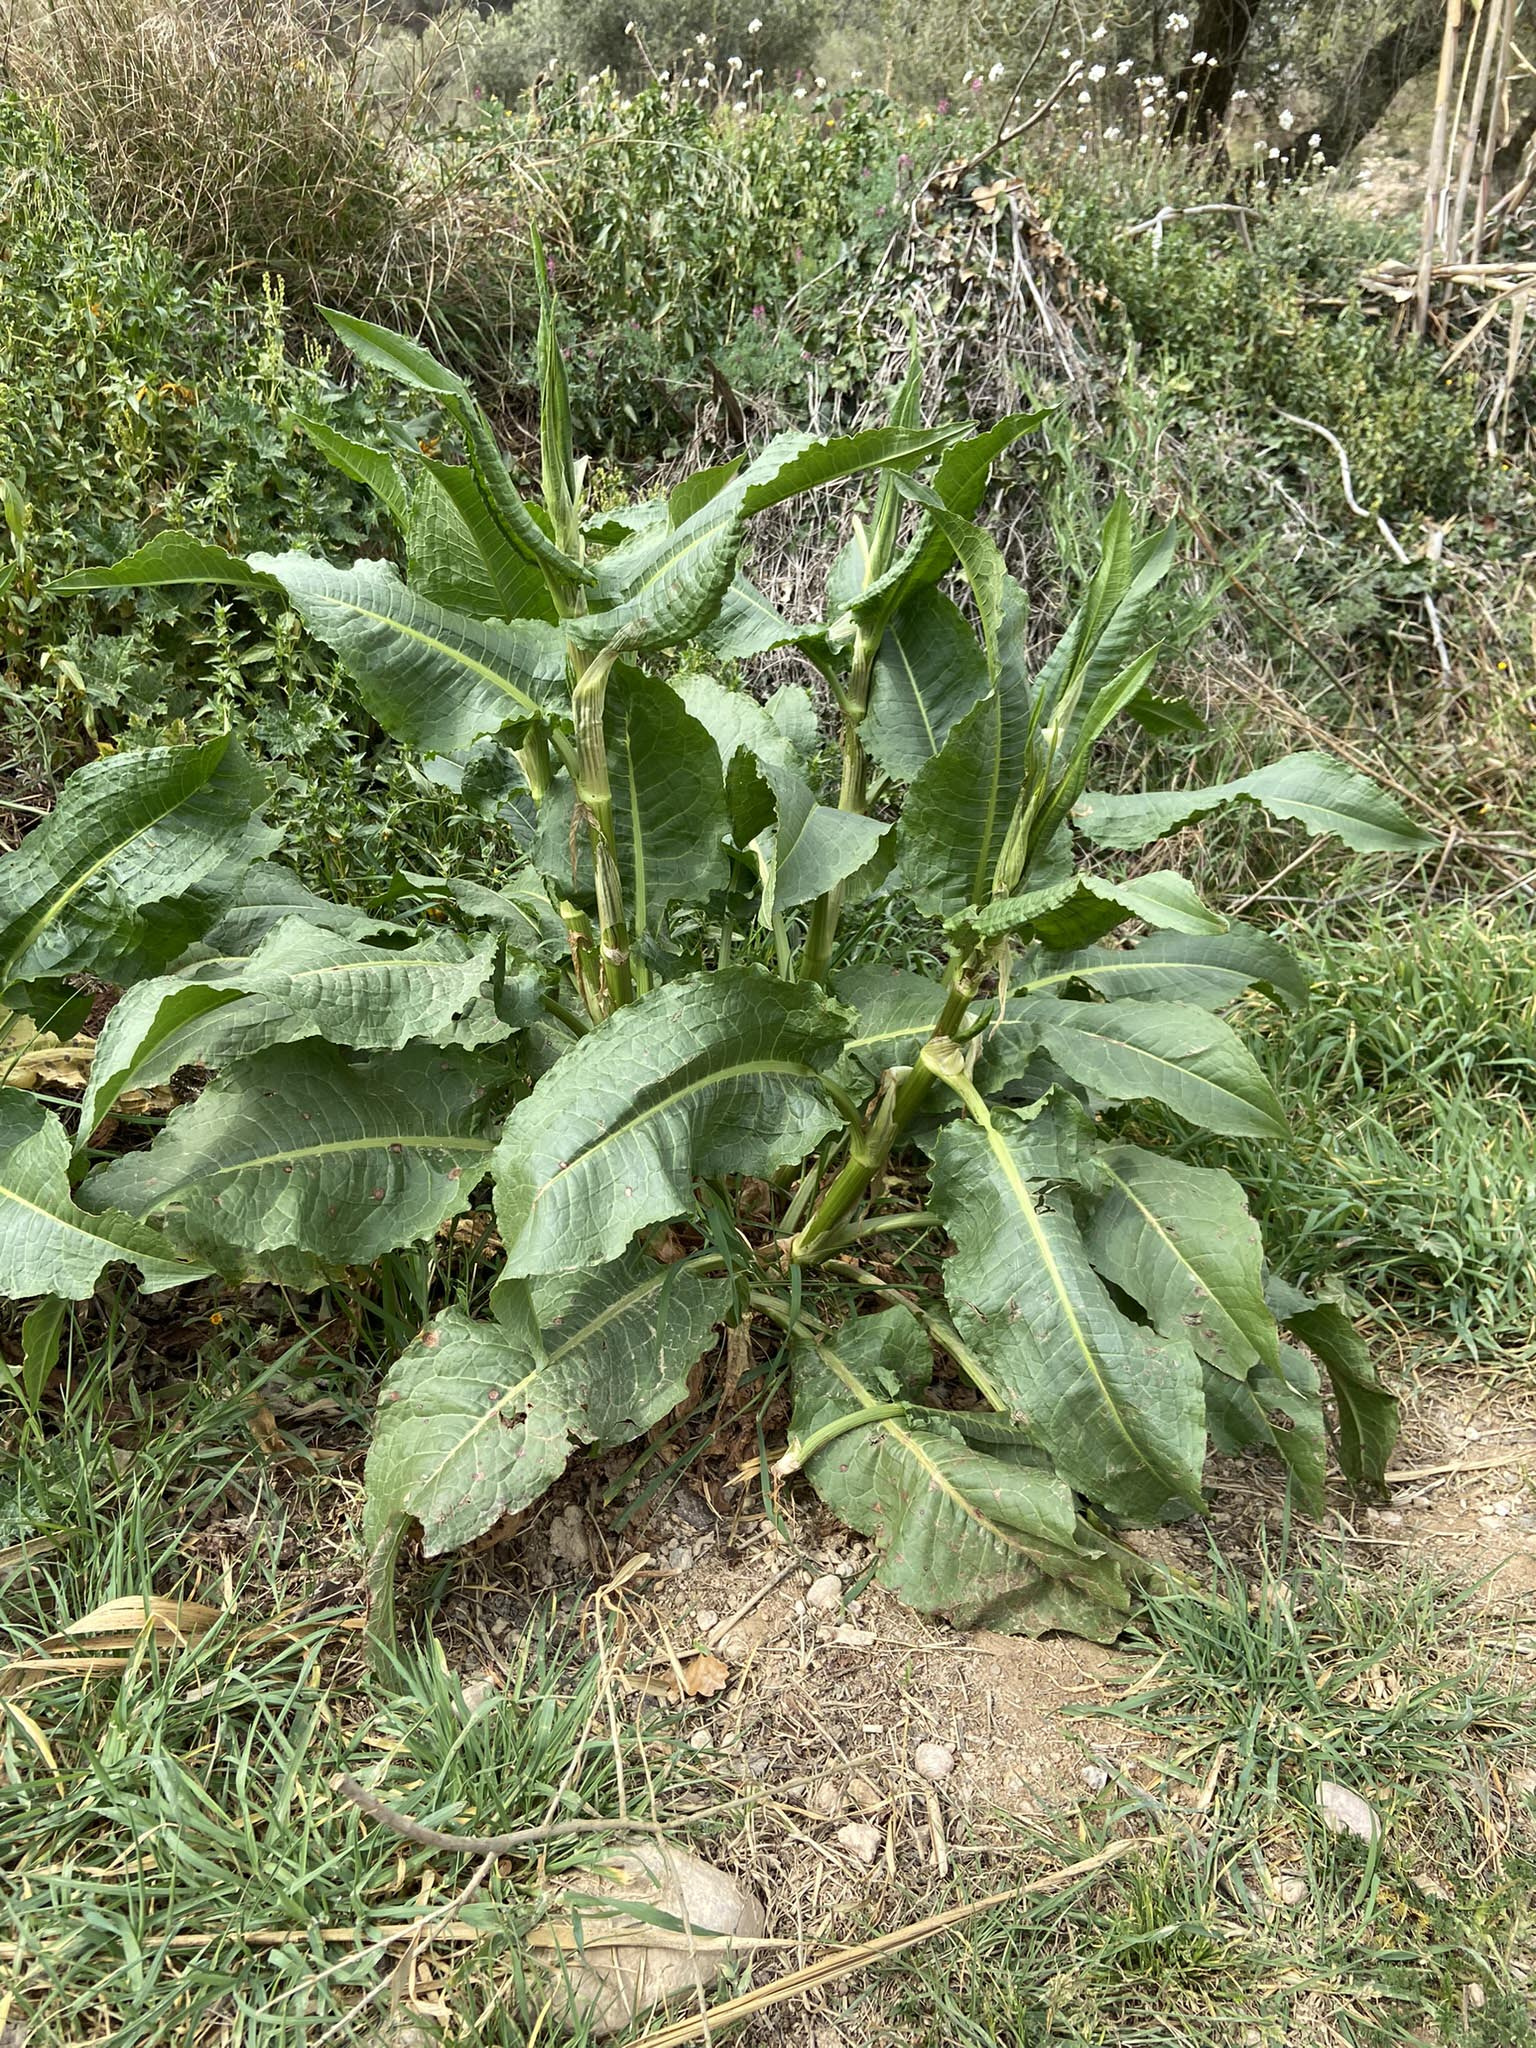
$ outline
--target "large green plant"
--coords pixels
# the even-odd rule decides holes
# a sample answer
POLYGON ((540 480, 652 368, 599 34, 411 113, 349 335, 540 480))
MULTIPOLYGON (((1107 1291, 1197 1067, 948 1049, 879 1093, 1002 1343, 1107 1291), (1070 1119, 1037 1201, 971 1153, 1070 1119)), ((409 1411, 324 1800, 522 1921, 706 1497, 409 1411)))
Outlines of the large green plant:
POLYGON ((1240 799, 1364 850, 1414 851, 1421 837, 1377 789, 1319 753, 1294 756, 1220 788, 1104 796, 1086 788, 1096 739, 1122 713, 1164 730, 1188 711, 1150 691, 1144 613, 1173 556, 1169 535, 1134 541, 1123 505, 1105 521, 1100 564, 1059 647, 1034 670, 1025 659, 1022 594, 974 517, 993 460, 1036 419, 1013 415, 980 434, 918 425, 915 371, 885 427, 830 441, 796 433, 620 512, 586 513, 551 305, 544 306, 542 502, 522 498, 468 390, 416 345, 334 315, 356 354, 439 403, 466 451, 461 464, 375 452, 316 425, 316 440, 400 521, 410 573, 295 554, 241 558, 172 532, 73 589, 221 583, 275 590, 343 661, 380 726, 483 798, 501 776, 524 820, 527 865, 452 883, 467 936, 377 919, 312 896, 269 855, 259 779, 231 738, 101 760, 74 777, 53 814, 0 867, 0 989, 11 1006, 45 1016, 82 971, 127 988, 102 1032, 75 1137, 36 1100, 0 1090, 0 1288, 42 1301, 27 1323, 33 1357, 114 1260, 157 1288, 210 1272, 315 1286, 493 1202, 501 1270, 481 1313, 446 1306, 388 1373, 367 1469, 366 1532, 384 1627, 399 1537, 418 1523, 430 1554, 467 1542, 550 1485, 577 1446, 620 1444, 670 1411, 723 1325, 754 1319, 783 1333, 795 1390, 786 1458, 878 1546, 884 1578, 912 1603, 968 1622, 1113 1634, 1127 1609, 1130 1556, 1110 1531, 1198 1511, 1207 1446, 1272 1445, 1315 1503, 1326 1458, 1318 1360, 1332 1379, 1338 1458, 1355 1483, 1379 1483, 1394 1415, 1343 1315, 1270 1278, 1238 1184, 1130 1143, 1107 1108, 1148 1097, 1207 1130, 1285 1143, 1281 1106, 1221 1010, 1250 987, 1294 1003, 1305 983, 1277 942, 1218 913, 1180 875, 1079 869, 1075 849, 1132 850, 1240 799), (877 493, 831 574, 823 620, 786 622, 738 566, 752 515, 815 487, 878 471, 877 493), (761 699, 725 680, 723 664, 796 643, 820 669, 838 708, 840 769, 835 802, 818 785, 814 700, 794 685, 761 699), (215 1075, 146 1148, 89 1165, 88 1138, 121 1093, 196 1063, 215 1075), (880 889, 932 937, 931 974, 841 954, 842 907, 880 889), (922 1233, 949 1252, 929 1299, 869 1270, 882 1240, 922 1233))

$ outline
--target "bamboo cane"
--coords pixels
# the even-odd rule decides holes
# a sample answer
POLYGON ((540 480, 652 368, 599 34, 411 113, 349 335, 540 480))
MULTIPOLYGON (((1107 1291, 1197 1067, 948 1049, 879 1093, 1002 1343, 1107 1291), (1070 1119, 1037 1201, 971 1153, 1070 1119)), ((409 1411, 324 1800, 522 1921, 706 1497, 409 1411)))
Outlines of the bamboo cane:
POLYGON ((1431 280, 1437 244, 1440 206, 1444 190, 1450 113, 1465 0, 1448 0, 1436 85, 1434 120, 1426 180, 1414 329, 1420 339, 1426 333, 1431 280))

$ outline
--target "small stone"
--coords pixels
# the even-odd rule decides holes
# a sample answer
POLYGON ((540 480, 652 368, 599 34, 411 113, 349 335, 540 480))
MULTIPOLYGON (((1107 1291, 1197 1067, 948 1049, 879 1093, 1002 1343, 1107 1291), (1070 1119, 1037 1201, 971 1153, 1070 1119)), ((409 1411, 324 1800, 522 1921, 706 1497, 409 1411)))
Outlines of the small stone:
POLYGON ((833 1573, 815 1579, 805 1594, 806 1605, 813 1611, 829 1614, 836 1612, 841 1608, 843 1595, 842 1581, 833 1573))
POLYGON ((850 1823, 836 1830, 835 1840, 866 1867, 872 1866, 883 1850, 885 1837, 880 1829, 867 1823, 850 1823))
POLYGON ((1079 1775, 1090 1791, 1096 1793, 1104 1789, 1108 1782, 1108 1771, 1101 1765, 1090 1765, 1082 1768, 1079 1775))
POLYGON ((1293 1907, 1303 1902, 1308 1897, 1309 1887, 1307 1880, 1303 1877, 1298 1875, 1282 1878, 1278 1887, 1280 1899, 1284 1905, 1293 1907))
POLYGON ((490 1674, 484 1674, 462 1684, 462 1696, 466 1716, 472 1718, 494 1697, 498 1689, 496 1681, 490 1674))
POLYGON ((707 1729, 701 1728, 694 1731, 689 1739, 691 1747, 697 1751, 709 1749, 712 1744, 712 1738, 707 1729))
POLYGON ((873 1631, 857 1627, 850 1623, 841 1623, 834 1631, 832 1639, 834 1644, 838 1646, 857 1648, 871 1648, 877 1639, 873 1631))
POLYGON ((857 1775, 848 1781, 847 1792, 848 1802, 859 1811, 867 1814, 876 1811, 883 1803, 883 1797, 878 1787, 865 1777, 857 1775))
POLYGON ((1381 1821, 1374 1809, 1362 1798, 1350 1789, 1329 1781, 1319 1781, 1316 1792, 1318 1809, 1325 1824, 1335 1833, 1349 1833, 1368 1843, 1374 1843, 1381 1835, 1381 1821))
POLYGON ((705 1609, 701 1609, 696 1612, 696 1620, 698 1627, 702 1630, 708 1631, 717 1625, 720 1618, 716 1611, 705 1609))
POLYGON ((1470 1980, 1464 1987, 1464 1997, 1467 2007, 1472 2010, 1482 2010, 1486 2004, 1486 1993, 1483 1984, 1470 1980))
POLYGON ((950 1775, 954 1768, 955 1760, 953 1750, 935 1741, 925 1741, 918 1744, 913 1753, 914 1768, 920 1776, 932 1783, 937 1783, 950 1775))
POLYGON ((830 1780, 817 1787, 809 1802, 813 1810, 829 1819, 841 1809, 842 1799, 838 1789, 830 1780))
POLYGON ((773 1759, 769 1752, 762 1751, 748 1753, 746 1760, 749 1775, 756 1780, 765 1777, 771 1768, 773 1759))
POLYGON ((668 1563, 671 1570, 679 1572, 689 1570, 693 1561, 693 1554, 691 1548, 685 1545, 676 1545, 668 1552, 668 1563))

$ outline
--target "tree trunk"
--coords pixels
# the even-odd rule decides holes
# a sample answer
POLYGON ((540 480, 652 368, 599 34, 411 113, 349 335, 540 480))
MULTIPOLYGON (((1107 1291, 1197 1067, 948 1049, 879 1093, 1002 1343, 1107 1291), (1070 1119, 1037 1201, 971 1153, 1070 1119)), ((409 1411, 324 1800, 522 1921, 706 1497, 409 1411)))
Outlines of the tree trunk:
POLYGON ((1356 69, 1337 86, 1332 99, 1314 123, 1326 161, 1340 163, 1382 119, 1401 87, 1435 61, 1440 51, 1444 22, 1444 6, 1419 0, 1406 20, 1369 47, 1356 69))
POLYGON ((1169 140, 1185 138, 1197 142, 1209 140, 1225 120, 1237 83, 1240 64, 1253 28, 1256 0, 1203 0, 1191 33, 1190 54, 1203 60, 1187 63, 1175 79, 1175 90, 1187 96, 1175 100, 1168 130, 1169 140))

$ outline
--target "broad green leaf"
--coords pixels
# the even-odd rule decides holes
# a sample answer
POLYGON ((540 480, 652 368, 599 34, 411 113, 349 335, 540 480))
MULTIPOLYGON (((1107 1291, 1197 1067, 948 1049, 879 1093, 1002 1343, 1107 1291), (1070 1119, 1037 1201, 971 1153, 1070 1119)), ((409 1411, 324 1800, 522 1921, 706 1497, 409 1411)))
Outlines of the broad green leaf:
POLYGON ((552 573, 578 583, 590 580, 583 568, 553 543, 514 489, 488 421, 463 380, 436 361, 426 349, 382 327, 324 307, 321 312, 338 336, 359 358, 409 386, 436 395, 464 437, 486 506, 508 543, 528 560, 540 563, 552 573))
POLYGON ((76 1205, 69 1181, 70 1143, 58 1120, 33 1104, 40 1117, 25 1136, 17 1131, 18 1118, 9 1101, 18 1091, 0 1090, 0 1295, 10 1299, 47 1295, 71 1301, 87 1299, 109 1264, 127 1262, 137 1267, 144 1289, 153 1292, 201 1278, 210 1270, 206 1264, 182 1255, 156 1231, 109 1206, 90 1212, 76 1205))
POLYGON ((714 499, 722 489, 733 481, 743 467, 744 457, 738 456, 725 462, 694 473, 680 482, 670 491, 667 501, 667 522, 674 529, 680 526, 714 499))
POLYGON ((1204 1402, 1198 1358, 1188 1342, 1166 1340, 1123 1315, 1092 1266, 1071 1212, 1032 1186, 1027 1119, 1001 1110, 986 1128, 969 1121, 950 1124, 939 1135, 934 1155, 932 1202, 956 1245, 945 1265, 945 1288, 957 1327, 993 1379, 993 1391, 1074 1488, 1126 1519, 1148 1523, 1182 1515, 1199 1505, 1204 1440, 1204 1402))
POLYGON ((885 1069, 911 1065, 932 1032, 945 1004, 947 992, 942 982, 915 973, 868 965, 847 970, 836 977, 835 990, 838 1000, 855 1013, 856 1021, 845 1043, 836 1073, 850 1087, 876 1080, 885 1069))
POLYGON ((1276 940, 1250 927, 1234 925, 1221 935, 1152 935, 1123 950, 1099 947, 1064 953, 1039 953, 1024 958, 1015 987, 1016 994, 1042 993, 1080 982, 1107 996, 1189 1004, 1213 1011, 1224 1009, 1256 986, 1290 1009, 1306 1001, 1311 984, 1292 954, 1276 940))
POLYGON ((303 554, 252 557, 280 579, 294 607, 311 631, 337 654, 356 682, 365 707, 392 736, 410 747, 442 753, 469 748, 479 737, 537 721, 564 706, 565 647, 559 629, 539 620, 483 621, 446 610, 417 596, 383 562, 363 560, 345 571, 303 554))
POLYGON ((271 575, 221 547, 180 531, 162 532, 115 564, 78 570, 56 579, 49 587, 52 594, 61 595, 105 589, 140 589, 195 584, 213 584, 273 591, 281 587, 271 575))
POLYGON ((774 822, 754 835, 749 845, 759 862, 762 879, 761 919, 767 925, 774 917, 820 897, 837 884, 849 882, 872 862, 890 827, 877 819, 818 803, 800 771, 758 763, 757 772, 773 796, 774 822))
MULTIPOLYGON (((932 475, 931 494, 940 506, 963 521, 970 521, 979 507, 995 459, 1020 437, 1035 430, 1047 416, 1044 411, 1007 415, 981 433, 950 443, 932 475)), ((916 591, 940 581, 955 560, 955 546, 929 513, 922 513, 911 541, 883 575, 855 585, 845 601, 861 624, 876 625, 916 591)))
POLYGON ((1129 918, 1188 934, 1215 934, 1226 930, 1227 919, 1204 903, 1190 883, 1174 871, 1159 871, 1117 882, 1085 874, 967 910, 958 921, 984 940, 1031 931, 1052 948, 1085 947, 1129 918))
POLYGON ((575 1045, 512 1111, 495 1155, 496 1203, 511 1276, 570 1271, 616 1258, 637 1231, 688 1211, 697 1177, 720 1173, 767 1175, 802 1158, 836 1121, 817 1079, 842 1039, 844 1019, 813 988, 787 984, 749 969, 731 969, 672 982, 619 1011, 575 1045))
POLYGON ((895 837, 902 875, 918 909, 948 917, 991 898, 993 872, 1030 762, 1028 705, 1015 692, 995 690, 952 727, 941 750, 919 772, 909 790, 895 837))
POLYGON ((1093 1154, 1092 1186, 1104 1190, 1094 1204, 1084 1236, 1089 1258, 1102 1276, 1143 1307, 1162 1336, 1185 1339, 1205 1361, 1240 1380, 1257 1364, 1278 1370, 1279 1352, 1275 1322, 1264 1301, 1261 1239, 1239 1184, 1223 1171, 1190 1166, 1131 1145, 1114 1145, 1093 1154))
MULTIPOLYGON (((71 1304, 56 1296, 46 1296, 22 1319, 21 1330, 22 1363, 19 1377, 23 1401, 35 1414, 60 1357, 63 1333, 71 1304)), ((9 1361, 0 1361, 9 1370, 9 1361)))
POLYGON ((252 820, 264 793, 262 779, 226 734, 198 746, 158 748, 103 757, 76 772, 65 785, 55 810, 0 865, 0 995, 11 982, 64 972, 89 973, 120 984, 161 969, 213 922, 221 907, 220 892, 204 886, 217 874, 234 888, 241 857, 251 860, 270 850, 278 835, 252 820))
POLYGON ((800 766, 796 746, 786 734, 785 721, 774 717, 771 704, 783 704, 788 718, 799 718, 803 698, 781 690, 768 708, 706 676, 693 673, 679 677, 674 686, 693 718, 708 733, 728 774, 732 832, 740 849, 756 855, 762 878, 762 922, 813 900, 833 886, 854 876, 871 861, 888 829, 881 821, 819 804, 800 766), (742 756, 749 758, 753 768, 744 774, 742 756))
POLYGON ((1120 999, 1099 1003, 1032 998, 1020 1007, 1025 1031, 1034 1029, 1045 1052, 1071 1078, 1111 1103, 1150 1098, 1163 1103, 1191 1122, 1222 1135, 1279 1138, 1286 1136, 1283 1111, 1266 1077, 1245 1045, 1222 1019, 1188 1005, 1120 999))
MULTIPOLYGON (((1106 519, 1101 540, 1101 560, 1082 603, 1038 675, 1036 688, 1048 706, 1075 691, 1078 710, 1070 729, 1087 716, 1106 686, 1128 669, 1141 649, 1152 595, 1171 569, 1175 558, 1177 534, 1173 526, 1136 544, 1131 541, 1129 505, 1119 498, 1106 519)), ((1149 694, 1142 690, 1132 693, 1131 705, 1141 704, 1149 694)))
POLYGON ((663 1266, 636 1251, 591 1273, 533 1282, 527 1302, 509 1302, 503 1285, 492 1293, 495 1321, 474 1321, 457 1308, 442 1313, 393 1366, 381 1390, 366 1473, 368 1548, 373 1552, 391 1524, 407 1516, 420 1521, 427 1556, 473 1541, 499 1519, 528 1505, 562 1472, 575 1444, 609 1447, 628 1441, 665 1416, 685 1395, 689 1374, 733 1304, 729 1281, 694 1265, 663 1266))
POLYGON ((952 728, 989 690, 986 659, 969 625, 950 599, 938 590, 920 586, 901 605, 881 638, 868 711, 859 733, 870 756, 894 780, 909 783, 942 747, 952 728))
POLYGON ((412 494, 406 524, 410 587, 416 594, 451 611, 464 612, 477 619, 514 620, 528 618, 554 622, 555 611, 542 570, 511 546, 490 514, 471 468, 423 458, 420 477, 412 494))
POLYGON ((598 569, 598 590, 613 607, 567 623, 571 632, 593 646, 608 642, 621 629, 633 635, 630 645, 656 648, 678 645, 695 637, 716 617, 732 584, 748 518, 805 491, 875 468, 914 465, 954 440, 957 429, 907 430, 877 428, 831 440, 800 434, 780 435, 745 469, 674 529, 643 534, 605 559, 598 569))
POLYGON ((1321 752, 1304 752, 1287 757, 1234 781, 1201 789, 1117 795, 1089 791, 1074 806, 1072 818, 1077 831, 1097 845, 1132 850, 1164 838, 1228 803, 1241 800, 1259 803, 1273 818, 1298 821, 1312 837, 1333 834, 1355 851, 1422 852, 1436 844, 1394 800, 1368 779, 1321 752))
POLYGON ((334 467, 366 487, 386 507, 398 528, 405 528, 408 514, 409 490, 394 454, 343 435, 319 417, 295 415, 293 421, 334 467))
POLYGON ((1251 1448, 1265 1448, 1280 1458, 1290 1471, 1302 1510, 1315 1517, 1323 1513, 1327 1460, 1327 1434, 1316 1367, 1307 1356, 1290 1345, 1280 1345, 1278 1367, 1255 1366, 1245 1381, 1208 1369, 1205 1379, 1208 1427, 1214 1447, 1225 1456, 1251 1448))
POLYGON ((956 1625, 1036 1634, 1058 1627, 1102 1641, 1119 1634, 1131 1605, 1116 1562, 1078 1519, 1069 1489, 1049 1471, 1005 1459, 969 1444, 949 1416, 913 1407, 891 1416, 892 1397, 910 1399, 930 1368, 926 1339, 906 1311, 894 1309, 854 1319, 835 1333, 834 1344, 797 1339, 793 1349, 795 1392, 792 1438, 803 1441, 829 1426, 848 1425, 805 1463, 807 1476, 831 1509, 877 1544, 879 1578, 909 1605, 946 1616, 956 1625))
POLYGON ((1383 1499, 1386 1495, 1386 1468, 1398 1434, 1400 1418, 1397 1400, 1384 1388, 1364 1342, 1344 1310, 1332 1302, 1318 1302, 1271 1278, 1267 1291, 1269 1302, 1282 1328, 1308 1347, 1327 1369, 1335 1404, 1337 1452, 1345 1476, 1353 1486, 1383 1499))
POLYGON ((789 644, 813 642, 820 638, 823 630, 819 625, 795 626, 778 612, 766 595, 739 572, 726 592, 717 615, 697 632, 697 642, 722 660, 741 661, 789 644))
POLYGON ((1208 730, 1207 721, 1188 700, 1174 693, 1157 692, 1149 687, 1143 689, 1125 708, 1128 716, 1151 737, 1165 738, 1204 733, 1208 730))
POLYGON ((300 916, 309 924, 352 938, 393 938, 402 942, 411 938, 410 928, 325 899, 308 889, 291 870, 271 861, 256 861, 246 869, 228 905, 200 940, 197 954, 243 959, 249 956, 275 926, 290 916, 300 916))
MULTIPOLYGON (((608 685, 604 722, 614 813, 615 850, 630 921, 636 933, 657 925, 670 903, 702 903, 730 879, 724 844, 728 828, 723 773, 709 734, 667 685, 624 664, 617 666, 608 685)), ((591 893, 591 861, 585 834, 573 831, 571 784, 565 780, 540 809, 538 863, 564 893, 591 893)))
POLYGON ((117 1206, 138 1219, 163 1218, 169 1236, 230 1272, 243 1271, 242 1255, 302 1250, 331 1265, 361 1264, 426 1235, 464 1208, 489 1165, 492 1141, 481 1133, 479 1067, 464 1053, 416 1047, 354 1063, 330 1045, 313 1040, 256 1054, 215 1079, 196 1100, 175 1111, 149 1150, 125 1155, 92 1172, 80 1191, 82 1204, 98 1212, 117 1206))
MULTIPOLYGON (((511 1028, 491 998, 499 945, 490 939, 476 947, 448 932, 406 949, 388 952, 308 925, 297 916, 278 924, 245 963, 195 969, 197 978, 165 977, 138 984, 114 1007, 101 1034, 81 1112, 81 1136, 89 1135, 125 1087, 153 1087, 190 1063, 220 1069, 269 1047, 317 1037, 358 1051, 400 1050, 412 1041, 470 1049, 505 1038, 511 1028)), ((524 1022, 537 1013, 537 990, 524 992, 524 1022)))
POLYGON ((567 954, 567 934, 541 880, 531 869, 509 876, 500 887, 491 887, 462 876, 433 876, 405 870, 398 880, 426 897, 453 902, 472 919, 506 932, 521 953, 547 961, 564 959, 567 954))
POLYGON ((38 980, 13 982, 4 991, 4 1001, 0 1008, 0 1078, 10 1057, 26 1049, 18 1035, 17 1019, 28 1019, 38 1032, 45 1032, 62 1043, 75 1036, 87 1021, 96 999, 95 991, 88 987, 83 990, 60 978, 43 978, 38 980))

